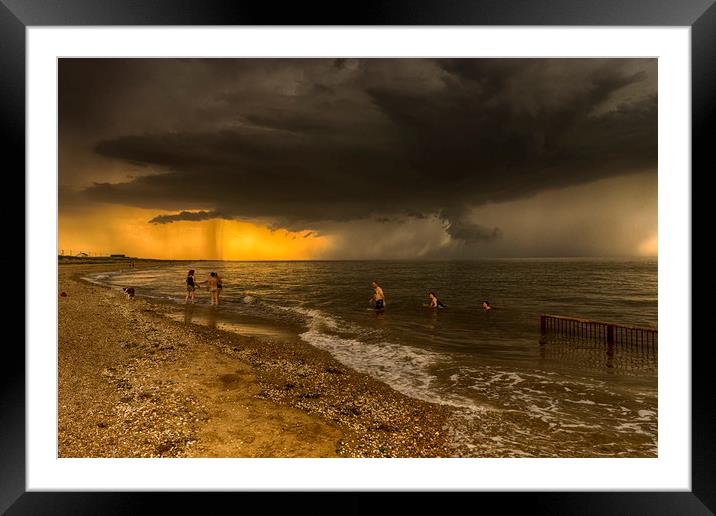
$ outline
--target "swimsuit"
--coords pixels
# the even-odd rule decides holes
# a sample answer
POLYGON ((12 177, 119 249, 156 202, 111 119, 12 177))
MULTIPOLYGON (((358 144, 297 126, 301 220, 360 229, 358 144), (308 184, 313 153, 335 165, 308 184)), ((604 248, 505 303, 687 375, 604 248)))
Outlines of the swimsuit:
POLYGON ((192 276, 188 276, 186 281, 187 285, 187 290, 190 292, 195 290, 195 286, 193 277, 192 276))
POLYGON ((382 299, 380 299, 375 301, 375 308, 376 310, 385 308, 384 307, 384 300, 382 299))

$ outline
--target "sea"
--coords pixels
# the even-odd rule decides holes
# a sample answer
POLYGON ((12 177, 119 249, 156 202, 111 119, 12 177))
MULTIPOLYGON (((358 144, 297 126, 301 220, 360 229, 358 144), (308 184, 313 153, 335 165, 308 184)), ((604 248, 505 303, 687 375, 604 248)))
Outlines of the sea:
POLYGON ((203 261, 88 275, 87 279, 114 288, 133 286, 138 297, 184 305, 186 292, 185 279, 189 268, 195 269, 198 281, 206 280, 212 271, 221 275, 223 286, 220 307, 210 307, 209 292, 198 288, 196 305, 185 323, 205 324, 259 338, 303 341, 328 352, 345 365, 376 378, 408 396, 454 407, 455 416, 446 429, 458 456, 525 457, 657 457, 658 349, 621 346, 609 350, 604 343, 540 335, 540 314, 551 314, 657 329, 658 259, 558 258, 423 262, 419 261, 203 261), (386 309, 376 312, 370 302, 373 280, 384 289, 386 309), (429 309, 428 291, 434 291, 446 307, 429 309), (481 305, 485 300, 494 308, 486 312, 481 305))

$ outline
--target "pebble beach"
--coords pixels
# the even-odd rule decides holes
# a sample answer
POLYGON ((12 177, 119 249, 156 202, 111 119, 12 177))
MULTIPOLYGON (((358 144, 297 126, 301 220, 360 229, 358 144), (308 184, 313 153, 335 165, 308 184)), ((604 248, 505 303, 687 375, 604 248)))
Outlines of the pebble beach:
MULTIPOLYGON (((87 273, 118 269, 118 264, 77 264, 60 264, 58 298, 59 334, 58 355, 58 457, 452 457, 460 455, 451 445, 445 429, 452 408, 404 396, 383 383, 340 364, 330 354, 302 342, 260 339, 178 320, 183 307, 150 302, 140 298, 128 299, 122 292, 86 282, 80 278, 87 273)), ((136 268, 156 266, 153 262, 137 262, 136 268)))

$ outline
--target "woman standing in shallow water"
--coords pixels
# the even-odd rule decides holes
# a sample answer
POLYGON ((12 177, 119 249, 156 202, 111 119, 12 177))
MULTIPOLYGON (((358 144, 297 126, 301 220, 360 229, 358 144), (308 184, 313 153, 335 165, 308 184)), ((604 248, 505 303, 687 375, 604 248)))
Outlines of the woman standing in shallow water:
POLYGON ((190 299, 192 304, 195 302, 195 295, 196 283, 194 277, 194 273, 196 272, 192 269, 188 271, 187 279, 186 277, 187 292, 185 300, 185 305, 190 299))

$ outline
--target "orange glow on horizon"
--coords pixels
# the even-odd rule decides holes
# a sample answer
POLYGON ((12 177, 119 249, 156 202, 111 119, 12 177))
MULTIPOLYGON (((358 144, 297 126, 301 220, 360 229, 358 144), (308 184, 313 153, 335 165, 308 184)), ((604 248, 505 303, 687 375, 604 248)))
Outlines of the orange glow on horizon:
POLYGON ((233 220, 213 219, 205 221, 183 221, 166 224, 148 224, 149 219, 166 212, 114 206, 108 206, 87 212, 60 215, 58 221, 58 252, 64 250, 65 254, 84 252, 94 254, 120 254, 144 258, 188 260, 300 260, 311 259, 329 244, 327 237, 315 236, 304 237, 307 231, 295 233, 284 230, 272 231, 261 225, 233 220))
POLYGON ((638 250, 639 254, 645 256, 658 256, 658 235, 654 234, 647 239, 640 243, 638 250))

